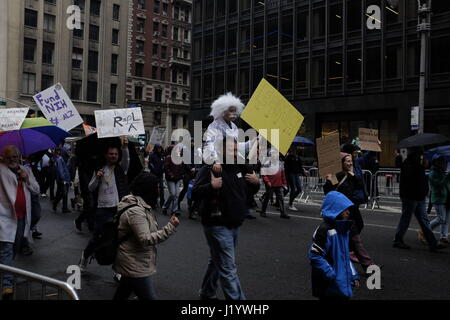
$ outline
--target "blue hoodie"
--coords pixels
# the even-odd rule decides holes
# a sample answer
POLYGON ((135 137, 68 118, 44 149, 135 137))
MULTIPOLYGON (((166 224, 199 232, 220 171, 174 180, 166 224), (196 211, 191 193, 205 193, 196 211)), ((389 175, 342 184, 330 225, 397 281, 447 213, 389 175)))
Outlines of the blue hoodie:
POLYGON ((341 297, 350 298, 352 295, 352 285, 353 281, 359 279, 357 272, 350 259, 349 254, 349 237, 350 231, 353 221, 349 220, 336 220, 336 217, 348 208, 354 205, 346 196, 341 193, 335 191, 331 191, 325 196, 322 207, 322 212, 324 221, 316 230, 313 236, 313 242, 308 254, 312 267, 312 282, 313 296, 320 297, 341 297))

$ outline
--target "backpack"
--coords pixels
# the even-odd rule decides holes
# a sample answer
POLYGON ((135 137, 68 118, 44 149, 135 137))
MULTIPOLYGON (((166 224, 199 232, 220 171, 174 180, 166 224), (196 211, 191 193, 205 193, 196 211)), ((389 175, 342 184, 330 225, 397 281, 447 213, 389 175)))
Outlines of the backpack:
POLYGON ((137 204, 133 204, 122 209, 115 214, 112 220, 104 224, 103 229, 99 236, 98 244, 94 250, 94 254, 93 256, 97 261, 99 265, 110 265, 114 263, 118 248, 120 244, 130 238, 132 234, 131 232, 127 234, 120 239, 118 239, 118 228, 121 215, 126 211, 131 208, 137 206, 137 204))

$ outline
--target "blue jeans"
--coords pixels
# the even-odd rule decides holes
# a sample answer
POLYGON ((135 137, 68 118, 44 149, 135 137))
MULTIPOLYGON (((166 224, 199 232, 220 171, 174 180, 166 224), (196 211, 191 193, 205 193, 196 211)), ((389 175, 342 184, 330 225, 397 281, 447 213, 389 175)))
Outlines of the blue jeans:
POLYGON ((172 207, 171 212, 172 213, 180 209, 178 206, 178 198, 180 191, 179 189, 182 182, 182 180, 178 180, 177 182, 171 181, 167 181, 166 179, 168 189, 169 191, 169 196, 165 203, 164 202, 163 208, 168 209, 170 209, 170 205, 172 207))
POLYGON ((150 276, 146 277, 138 278, 134 278, 122 276, 120 280, 120 283, 113 300, 127 300, 132 292, 135 293, 139 300, 157 300, 154 290, 151 278, 150 276))
MULTIPOLYGON (((25 219, 18 219, 17 222, 17 226, 15 239, 15 243, 5 242, 0 242, 0 263, 8 266, 12 266, 12 262, 17 252, 19 252, 25 229, 25 219)), ((3 274, 3 289, 8 288, 13 288, 13 274, 3 274)))
POLYGON ((87 246, 84 251, 84 257, 87 258, 91 256, 94 252, 99 242, 99 238, 101 234, 106 223, 112 221, 114 216, 117 212, 117 207, 110 208, 98 208, 95 215, 94 220, 94 228, 93 235, 87 246))
POLYGON ((441 238, 448 238, 448 233, 450 214, 450 208, 448 208, 443 204, 433 204, 437 213, 437 217, 433 220, 430 222, 430 226, 432 230, 440 224, 441 238))
POLYGON ((397 242, 403 242, 403 238, 405 234, 408 229, 413 213, 414 214, 424 234, 424 237, 432 249, 437 245, 437 241, 430 227, 430 223, 428 217, 426 213, 426 200, 418 201, 412 200, 402 199, 402 213, 397 229, 394 241, 397 242))
POLYGON ((235 252, 237 243, 239 228, 229 228, 222 226, 203 226, 205 235, 210 251, 210 257, 206 273, 204 277, 200 293, 202 297, 209 298, 215 298, 219 279, 221 284, 224 295, 227 300, 245 300, 245 296, 242 290, 237 273, 237 269, 235 261, 235 252))
POLYGON ((288 180, 290 191, 290 196, 289 205, 291 206, 296 197, 301 193, 302 189, 301 190, 301 185, 300 178, 298 174, 289 174, 288 176, 288 180))

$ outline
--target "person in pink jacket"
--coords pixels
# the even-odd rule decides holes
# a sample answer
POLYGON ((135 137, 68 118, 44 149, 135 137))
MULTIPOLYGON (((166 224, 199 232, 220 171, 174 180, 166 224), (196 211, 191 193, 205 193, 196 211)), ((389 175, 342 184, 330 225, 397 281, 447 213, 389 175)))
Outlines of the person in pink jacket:
POLYGON ((290 219, 289 215, 285 213, 285 209, 283 193, 283 189, 287 184, 284 169, 284 165, 282 161, 278 161, 278 170, 275 174, 271 175, 263 175, 263 179, 266 185, 269 189, 263 201, 262 206, 260 213, 260 217, 267 217, 266 212, 267 207, 269 199, 271 199, 273 192, 276 195, 277 201, 280 205, 279 209, 281 213, 280 218, 290 219))

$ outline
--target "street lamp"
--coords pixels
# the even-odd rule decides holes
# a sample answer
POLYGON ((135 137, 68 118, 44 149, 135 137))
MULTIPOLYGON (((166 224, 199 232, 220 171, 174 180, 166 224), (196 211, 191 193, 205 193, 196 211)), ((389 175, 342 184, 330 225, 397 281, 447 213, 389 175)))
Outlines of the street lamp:
POLYGON ((421 44, 420 67, 420 74, 419 97, 419 126, 418 133, 424 133, 424 116, 425 94, 426 67, 426 56, 427 38, 431 29, 430 23, 431 13, 431 0, 417 0, 418 6, 418 21, 417 30, 421 36, 421 44))

